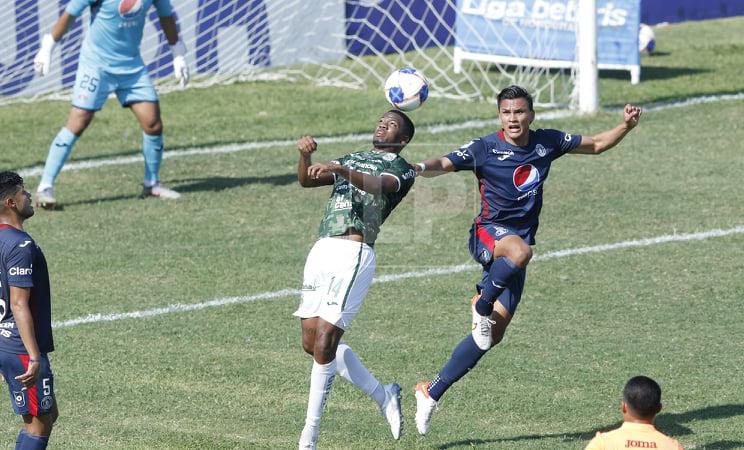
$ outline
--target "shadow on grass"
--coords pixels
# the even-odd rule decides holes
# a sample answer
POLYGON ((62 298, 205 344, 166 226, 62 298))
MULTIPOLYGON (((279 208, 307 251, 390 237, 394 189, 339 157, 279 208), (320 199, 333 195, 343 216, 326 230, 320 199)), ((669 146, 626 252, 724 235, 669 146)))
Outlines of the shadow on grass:
MULTIPOLYGON (((293 173, 291 174, 261 177, 244 177, 240 178, 222 177, 199 178, 175 180, 166 183, 180 193, 204 192, 206 191, 215 192, 247 185, 256 184, 269 184, 277 186, 289 185, 297 182, 297 175, 293 173)), ((59 212, 64 211, 65 207, 94 204, 118 201, 137 199, 140 192, 132 192, 132 194, 93 198, 71 202, 65 202, 57 204, 50 212, 59 212)))
MULTIPOLYGON (((682 76, 694 75, 711 72, 711 70, 700 68, 684 68, 666 67, 642 66, 641 71, 641 81, 666 80, 682 76)), ((604 79, 611 79, 630 80, 629 72, 625 70, 599 70, 599 78, 604 79)))
MULTIPOLYGON (((728 418, 738 416, 744 416, 744 404, 729 404, 708 407, 682 413, 664 414, 659 415, 656 421, 657 428, 664 433, 676 438, 695 434, 692 430, 683 425, 683 423, 712 419, 728 418)), ((558 433, 536 434, 490 439, 466 439, 450 442, 436 447, 442 450, 463 447, 491 446, 495 444, 506 442, 514 442, 549 439, 561 439, 565 441, 583 441, 582 446, 588 443, 591 438, 598 432, 604 432, 620 427, 621 421, 616 423, 589 431, 582 431, 570 433, 558 433)), ((701 448, 715 450, 725 450, 744 447, 744 441, 722 440, 703 444, 701 448)))
POLYGON ((289 174, 259 177, 216 177, 173 180, 172 185, 179 193, 209 191, 214 192, 254 184, 268 184, 276 186, 282 186, 297 183, 297 177, 296 173, 289 174))

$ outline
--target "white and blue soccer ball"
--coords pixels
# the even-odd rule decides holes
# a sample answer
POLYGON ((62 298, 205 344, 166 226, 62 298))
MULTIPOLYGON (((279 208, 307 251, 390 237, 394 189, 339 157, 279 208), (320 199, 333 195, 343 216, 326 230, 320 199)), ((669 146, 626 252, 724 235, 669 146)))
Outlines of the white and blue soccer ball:
POLYGON ((427 99, 429 92, 429 84, 423 73, 413 68, 407 67, 396 70, 390 74, 385 83, 385 97, 395 108, 404 111, 411 111, 420 107, 427 99))
POLYGON ((640 24, 639 35, 639 51, 642 53, 651 54, 654 50, 656 46, 656 40, 655 35, 653 29, 649 26, 645 24, 640 24))

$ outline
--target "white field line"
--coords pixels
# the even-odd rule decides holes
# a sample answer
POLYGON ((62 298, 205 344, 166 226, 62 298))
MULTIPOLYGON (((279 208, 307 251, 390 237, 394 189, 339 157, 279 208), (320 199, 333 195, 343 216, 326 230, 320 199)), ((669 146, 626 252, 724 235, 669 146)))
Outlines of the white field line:
MULTIPOLYGON (((121 313, 99 314, 91 314, 86 316, 68 320, 53 322, 53 328, 65 328, 84 324, 115 321, 126 319, 137 319, 181 312, 185 312, 262 300, 268 300, 300 295, 300 290, 288 288, 280 290, 245 296, 219 298, 199 303, 187 304, 173 304, 159 308, 121 313)), ((574 248, 539 254, 534 257, 532 261, 543 261, 570 256, 594 253, 605 253, 610 251, 631 248, 644 247, 672 242, 679 242, 699 240, 740 234, 744 234, 744 224, 730 229, 715 229, 701 232, 665 235, 649 238, 625 241, 616 243, 574 248)), ((409 279, 457 273, 477 269, 477 264, 462 264, 453 266, 433 268, 425 270, 386 275, 374 278, 374 283, 386 283, 409 279)))
MULTIPOLYGON (((166 159, 199 155, 209 155, 239 152, 249 150, 259 150, 277 147, 290 147, 295 145, 296 140, 292 139, 239 143, 208 147, 194 147, 177 150, 166 151, 163 156, 166 159)), ((679 101, 654 103, 643 107, 649 111, 683 107, 705 103, 744 99, 744 93, 695 97, 679 101)), ((143 161, 142 155, 133 155, 113 158, 85 160, 67 163, 63 166, 62 171, 76 171, 95 168, 128 164, 143 161)), ((468 121, 454 124, 446 124, 423 127, 423 132, 433 134, 445 133, 460 130, 482 128, 499 125, 498 119, 468 121)), ((371 140, 371 133, 324 137, 316 139, 320 144, 339 143, 349 143, 371 140)), ((574 112, 567 110, 542 112, 538 119, 547 121, 574 116, 574 112)), ((18 170, 19 175, 26 177, 41 176, 44 167, 40 165, 18 170)))

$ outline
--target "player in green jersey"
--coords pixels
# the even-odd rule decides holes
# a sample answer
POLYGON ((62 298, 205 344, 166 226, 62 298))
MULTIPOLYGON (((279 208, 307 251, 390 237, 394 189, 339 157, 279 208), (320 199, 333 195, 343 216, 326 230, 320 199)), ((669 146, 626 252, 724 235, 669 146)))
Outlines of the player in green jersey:
POLYGON ((372 280, 376 264, 373 246, 383 222, 409 191, 414 182, 415 174, 411 167, 399 154, 414 136, 414 125, 404 113, 392 109, 381 117, 374 132, 373 149, 350 154, 328 163, 312 164, 311 157, 318 145, 311 136, 303 136, 297 144, 300 155, 298 165, 298 180, 303 187, 333 186, 320 227, 319 238, 309 253, 304 270, 301 303, 294 315, 301 319, 303 349, 313 357, 306 421, 299 442, 299 449, 315 449, 323 406, 337 372, 375 400, 389 423, 393 437, 399 439, 401 431, 400 386, 395 383, 383 385, 372 375, 341 337, 359 311, 372 280))

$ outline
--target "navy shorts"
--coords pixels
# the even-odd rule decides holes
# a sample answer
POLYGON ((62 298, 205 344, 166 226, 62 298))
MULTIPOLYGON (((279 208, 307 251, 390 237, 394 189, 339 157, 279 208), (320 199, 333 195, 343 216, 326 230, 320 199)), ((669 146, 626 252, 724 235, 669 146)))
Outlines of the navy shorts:
POLYGON ((39 377, 36 383, 33 387, 25 389, 22 383, 14 378, 26 372, 28 366, 29 354, 16 354, 0 351, 0 370, 8 386, 12 405, 15 413, 21 415, 41 416, 50 413, 56 401, 53 388, 54 380, 47 354, 41 354, 41 358, 39 377))
MULTIPOLYGON (((475 223, 470 230, 469 249, 472 256, 483 268, 482 279, 476 286, 478 293, 481 291, 484 283, 487 279, 493 260, 493 250, 495 242, 506 236, 513 235, 521 237, 520 234, 509 228, 494 224, 488 224, 486 225, 475 223)), ((513 316, 521 299, 526 278, 526 270, 525 270, 514 276, 507 287, 497 299, 509 312, 513 316)))

